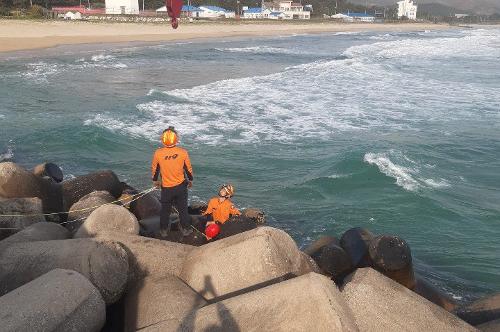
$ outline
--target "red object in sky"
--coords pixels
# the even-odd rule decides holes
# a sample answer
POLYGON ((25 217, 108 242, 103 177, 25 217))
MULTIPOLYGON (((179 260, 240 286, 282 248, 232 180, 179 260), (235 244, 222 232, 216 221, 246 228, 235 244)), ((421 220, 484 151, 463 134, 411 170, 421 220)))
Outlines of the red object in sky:
POLYGON ((220 230, 220 226, 219 225, 214 223, 207 226, 205 230, 205 235, 210 239, 214 238, 215 237, 219 234, 220 230))
POLYGON ((172 28, 177 29, 178 25, 178 20, 180 16, 183 4, 183 0, 165 0, 168 15, 171 19, 171 22, 172 28))

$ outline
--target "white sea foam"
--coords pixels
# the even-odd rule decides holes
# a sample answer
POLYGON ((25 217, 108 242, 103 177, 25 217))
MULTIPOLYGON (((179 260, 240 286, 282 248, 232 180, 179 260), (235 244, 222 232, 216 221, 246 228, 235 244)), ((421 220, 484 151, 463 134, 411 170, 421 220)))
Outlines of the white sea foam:
POLYGON ((251 46, 253 47, 230 48, 216 48, 216 50, 222 52, 239 53, 262 54, 267 54, 300 55, 307 54, 306 52, 298 50, 294 50, 285 48, 274 47, 268 46, 251 46))
POLYGON ((428 178, 430 169, 425 168, 425 163, 423 166, 418 162, 408 157, 400 151, 391 150, 383 153, 366 153, 364 156, 364 162, 377 166, 380 172, 395 179, 397 185, 409 191, 416 191, 423 188, 446 188, 451 186, 449 182, 445 179, 441 178, 437 180, 436 179, 428 178), (423 167, 426 171, 424 173, 423 167))
POLYGON ((0 153, 0 163, 1 161, 5 161, 12 160, 14 157, 14 144, 12 140, 11 139, 6 147, 4 152, 0 153))
POLYGON ((115 59, 115 57, 111 55, 99 54, 97 55, 95 55, 91 56, 91 61, 95 62, 99 62, 104 61, 115 59))

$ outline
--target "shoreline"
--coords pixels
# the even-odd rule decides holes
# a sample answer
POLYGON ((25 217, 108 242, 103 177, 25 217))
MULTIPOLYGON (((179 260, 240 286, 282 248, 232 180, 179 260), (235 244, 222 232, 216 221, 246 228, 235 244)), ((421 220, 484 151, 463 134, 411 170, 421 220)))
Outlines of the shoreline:
POLYGON ((52 21, 0 20, 0 53, 51 48, 64 45, 93 44, 135 42, 161 42, 233 37, 260 37, 298 34, 303 33, 312 34, 334 32, 353 32, 376 31, 384 32, 452 29, 452 26, 440 24, 425 23, 381 24, 359 23, 354 24, 329 22, 287 23, 281 22, 277 23, 245 22, 232 23, 218 22, 197 22, 193 23, 183 22, 177 30, 173 30, 168 24, 128 23, 52 21))

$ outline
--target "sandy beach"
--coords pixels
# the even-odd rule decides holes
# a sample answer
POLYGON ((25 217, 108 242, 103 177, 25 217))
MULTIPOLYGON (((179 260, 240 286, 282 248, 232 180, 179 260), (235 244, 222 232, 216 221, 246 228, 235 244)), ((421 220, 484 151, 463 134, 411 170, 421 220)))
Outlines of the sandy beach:
POLYGON ((178 29, 174 30, 167 24, 82 22, 56 21, 40 22, 42 21, 0 20, 0 52, 14 51, 53 47, 61 45, 95 43, 168 41, 207 38, 247 36, 261 36, 284 35, 300 33, 312 33, 362 31, 401 31, 445 29, 450 26, 427 23, 399 24, 348 24, 324 22, 291 23, 285 22, 268 23, 256 22, 208 22, 182 23, 178 29))

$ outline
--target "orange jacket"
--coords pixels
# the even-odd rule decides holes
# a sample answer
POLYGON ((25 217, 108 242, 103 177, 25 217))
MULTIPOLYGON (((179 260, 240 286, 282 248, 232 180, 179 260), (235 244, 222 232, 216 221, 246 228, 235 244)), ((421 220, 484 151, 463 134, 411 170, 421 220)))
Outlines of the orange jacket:
POLYGON ((193 172, 188 152, 184 149, 179 147, 174 147, 170 148, 164 147, 155 151, 152 162, 152 177, 153 181, 157 181, 159 175, 161 175, 162 187, 173 187, 179 185, 185 181, 186 181, 186 176, 191 182, 193 179, 193 172))
POLYGON ((207 209, 203 214, 204 215, 212 214, 213 221, 224 223, 229 219, 230 215, 241 215, 240 211, 235 207, 230 199, 226 199, 221 202, 218 197, 214 197, 209 201, 207 209))

